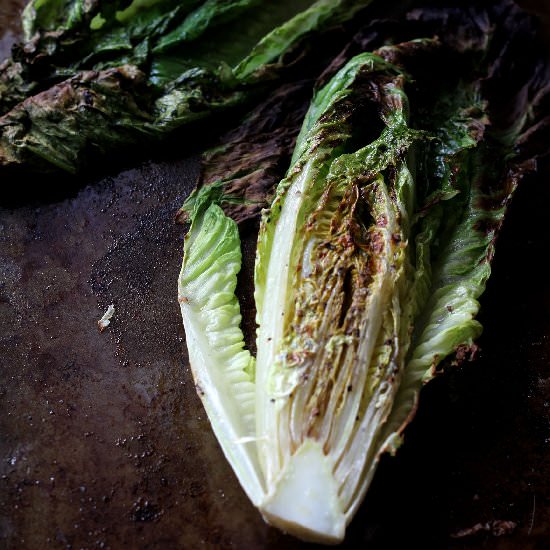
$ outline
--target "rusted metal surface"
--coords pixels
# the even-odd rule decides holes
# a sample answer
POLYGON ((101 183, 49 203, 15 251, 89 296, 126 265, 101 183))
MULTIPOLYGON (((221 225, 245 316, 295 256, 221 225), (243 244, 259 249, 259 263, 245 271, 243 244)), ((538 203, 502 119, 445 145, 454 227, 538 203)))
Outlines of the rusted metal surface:
MULTIPOLYGON (((137 162, 135 168, 121 172, 105 170, 110 176, 77 189, 59 190, 50 198, 19 197, 18 206, 0 208, 0 548, 306 548, 303 544, 267 526, 245 497, 215 440, 196 393, 189 370, 176 293, 176 280, 180 265, 183 231, 174 221, 174 214, 195 183, 200 169, 197 157, 137 162), (111 302, 117 309, 109 327, 101 334, 96 323, 111 302)), ((548 164, 541 165, 538 176, 524 181, 517 195, 499 240, 492 278, 482 302, 483 335, 478 358, 428 385, 423 393, 419 411, 396 458, 385 457, 362 507, 351 525, 344 547, 395 548, 542 549, 550 536, 550 439, 548 405, 550 401, 550 284, 542 258, 550 246, 546 217, 550 197, 548 164), (499 536, 500 532, 475 526, 517 525, 499 536)), ((243 225, 245 269, 250 274, 254 252, 253 226, 243 225)), ((2 180, 4 199, 10 187, 30 187, 31 182, 2 180)), ((245 299, 244 314, 253 307, 249 295, 245 299)), ((0 2, 0 9, 11 9, 10 3, 0 2)))

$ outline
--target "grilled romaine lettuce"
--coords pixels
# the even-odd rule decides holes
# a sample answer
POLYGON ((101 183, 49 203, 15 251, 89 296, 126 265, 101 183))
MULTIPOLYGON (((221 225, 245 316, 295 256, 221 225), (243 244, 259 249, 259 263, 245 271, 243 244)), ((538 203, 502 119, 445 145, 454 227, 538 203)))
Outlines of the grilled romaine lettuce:
POLYGON ((129 145, 163 137, 180 126, 243 102, 267 82, 278 78, 285 67, 300 58, 314 34, 348 21, 372 0, 287 0, 267 3, 254 0, 151 0, 87 1, 31 0, 23 13, 24 43, 14 49, 13 57, 0 67, 0 165, 22 165, 42 169, 54 166, 72 172, 79 170, 86 153, 102 153, 116 146, 129 145), (109 89, 104 96, 105 81, 109 81, 109 89))
POLYGON ((194 193, 185 208, 191 220, 179 283, 179 294, 193 372, 216 434, 245 491, 268 522, 304 539, 323 542, 339 542, 365 494, 382 453, 395 451, 401 442, 403 430, 414 414, 421 386, 435 375, 449 356, 468 357, 482 328, 476 318, 480 298, 489 276, 495 238, 520 175, 533 165, 524 159, 512 160, 523 131, 549 73, 543 62, 521 86, 516 82, 508 103, 515 105, 515 117, 499 116, 489 105, 490 88, 497 89, 506 58, 483 17, 472 18, 457 40, 418 39, 354 56, 316 95, 306 115, 286 177, 280 183, 270 208, 262 212, 254 275, 257 329, 255 365, 245 349, 235 293, 239 240, 236 226, 219 206, 244 218, 231 204, 238 200, 233 178, 208 184, 194 193), (215 216, 219 227, 231 227, 231 236, 222 245, 220 231, 205 232, 205 222, 215 216), (434 78, 433 61, 443 59, 450 63, 434 78))

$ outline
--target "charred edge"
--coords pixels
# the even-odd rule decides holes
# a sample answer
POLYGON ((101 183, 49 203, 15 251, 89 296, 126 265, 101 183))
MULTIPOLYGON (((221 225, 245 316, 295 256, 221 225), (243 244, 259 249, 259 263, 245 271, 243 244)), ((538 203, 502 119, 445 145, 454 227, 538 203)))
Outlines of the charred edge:
POLYGON ((455 367, 461 365, 466 362, 472 362, 478 357, 480 350, 479 346, 474 343, 470 345, 464 344, 458 346, 455 351, 456 354, 454 359, 451 362, 451 366, 455 367))
POLYGON ((527 159, 522 162, 511 165, 504 176, 496 179, 495 189, 492 189, 486 184, 483 189, 484 193, 478 199, 476 203, 477 207, 485 211, 493 211, 505 208, 508 204, 519 182, 527 175, 535 171, 537 164, 535 159, 527 159))
POLYGON ((249 219, 258 217, 261 210, 269 205, 273 197, 276 185, 284 175, 300 128, 296 121, 303 119, 308 104, 311 82, 306 79, 298 82, 281 86, 263 103, 259 106, 237 127, 222 137, 218 146, 203 156, 199 187, 218 181, 225 181, 223 195, 236 201, 222 204, 225 213, 239 224, 249 219))
POLYGON ((342 282, 342 303, 339 320, 338 321, 338 327, 342 328, 345 322, 346 317, 348 312, 351 307, 353 300, 354 291, 353 278, 354 280, 352 268, 348 268, 343 275, 342 282))
POLYGON ((502 224, 502 220, 497 220, 490 218, 485 218, 477 221, 474 225, 474 229, 482 233, 488 237, 493 237, 497 233, 500 228, 502 224))

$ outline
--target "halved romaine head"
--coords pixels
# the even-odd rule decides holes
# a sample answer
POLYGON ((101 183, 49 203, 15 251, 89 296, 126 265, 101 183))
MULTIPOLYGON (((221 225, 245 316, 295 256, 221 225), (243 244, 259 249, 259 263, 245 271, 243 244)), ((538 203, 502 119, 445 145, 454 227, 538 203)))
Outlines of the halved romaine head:
POLYGON ((428 61, 450 53, 438 39, 420 39, 352 57, 315 96, 299 135, 291 165, 270 206, 262 213, 254 274, 257 331, 255 364, 245 349, 235 291, 240 260, 238 228, 221 207, 235 199, 222 181, 197 190, 187 208, 191 223, 178 287, 193 373, 219 442, 248 495, 267 521, 303 539, 329 543, 340 542, 371 481, 382 453, 395 451, 401 441, 403 430, 414 414, 421 386, 433 377, 446 357, 467 355, 481 331, 478 300, 489 276, 495 237, 520 174, 508 159, 531 107, 524 92, 518 122, 490 126, 482 74, 496 74, 488 63, 489 37, 459 49, 464 73, 426 89, 428 61))

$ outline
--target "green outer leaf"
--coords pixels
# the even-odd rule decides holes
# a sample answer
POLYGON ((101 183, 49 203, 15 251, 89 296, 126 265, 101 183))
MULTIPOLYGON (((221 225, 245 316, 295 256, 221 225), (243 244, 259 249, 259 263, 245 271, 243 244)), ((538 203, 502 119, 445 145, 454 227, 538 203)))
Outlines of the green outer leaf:
POLYGON ((241 314, 235 291, 237 276, 241 266, 241 255, 239 235, 235 222, 226 216, 216 203, 209 204, 209 197, 204 196, 195 205, 190 229, 185 241, 183 263, 178 282, 178 297, 187 338, 190 363, 197 388, 215 433, 226 457, 232 466, 245 491, 253 503, 258 505, 263 497, 264 490, 256 455, 252 446, 255 442, 254 360, 244 346, 244 338, 240 328, 241 314))
MULTIPOLYGON (((159 4, 167 4, 166 0, 133 0, 125 9, 121 10, 116 13, 116 20, 121 23, 126 24, 132 22, 150 8, 159 4)), ((179 0, 176 2, 180 4, 191 4, 196 0, 179 0)), ((176 3, 175 1, 171 3, 176 3)))
POLYGON ((155 52, 163 52, 183 42, 189 42, 194 40, 201 36, 207 29, 211 29, 221 24, 229 22, 237 18, 245 11, 258 4, 261 0, 207 0, 186 17, 184 21, 177 27, 160 39, 153 50, 155 52))
POLYGON ((275 29, 264 37, 253 49, 248 56, 235 67, 235 75, 237 79, 244 81, 250 81, 254 79, 254 74, 260 71, 262 67, 276 60, 308 33, 314 30, 318 30, 330 24, 335 25, 352 19, 357 12, 370 4, 372 0, 318 0, 308 9, 295 16, 288 22, 275 29))
POLYGON ((98 11, 100 2, 96 0, 32 0, 27 3, 22 14, 22 25, 25 42, 28 42, 32 40, 35 33, 41 33, 45 31, 54 31, 59 32, 78 28, 88 23, 98 11))
MULTIPOLYGON (((458 89, 458 105, 454 105, 455 113, 449 113, 449 122, 439 132, 439 139, 432 155, 441 160, 440 178, 432 177, 433 188, 448 189, 455 187, 456 192, 440 196, 441 202, 436 203, 419 222, 420 228, 416 237, 416 270, 414 276, 413 310, 417 318, 415 332, 403 382, 396 397, 394 409, 384 430, 385 449, 393 453, 401 441, 403 430, 413 416, 421 387, 435 376, 438 364, 462 347, 470 348, 482 332, 482 325, 475 319, 480 307, 478 299, 483 292, 491 271, 490 261, 494 248, 494 237, 504 218, 507 204, 515 188, 514 182, 505 193, 501 191, 507 186, 500 182, 500 207, 490 209, 484 208, 485 200, 490 198, 479 188, 492 170, 498 172, 499 168, 491 165, 494 160, 487 156, 488 146, 477 144, 483 133, 480 129, 488 122, 482 105, 478 104, 477 110, 471 107, 476 104, 475 94, 466 87, 466 93, 458 89), (464 117, 463 108, 467 108, 471 117, 464 117), (451 184, 454 173, 455 181, 451 184)), ((500 159, 504 158, 507 152, 500 150, 500 159)), ((377 458, 373 465, 373 473, 377 463, 377 458)), ((433 200, 434 193, 427 201, 433 200)))

